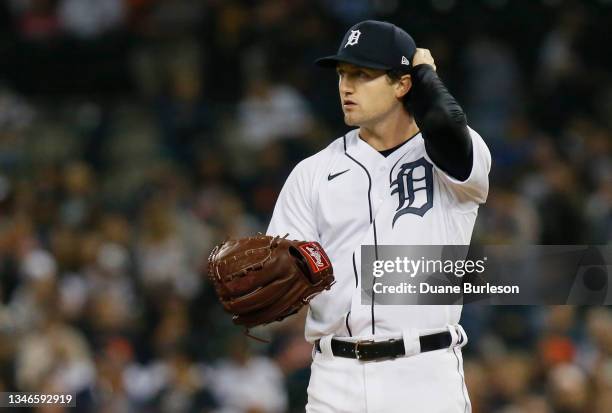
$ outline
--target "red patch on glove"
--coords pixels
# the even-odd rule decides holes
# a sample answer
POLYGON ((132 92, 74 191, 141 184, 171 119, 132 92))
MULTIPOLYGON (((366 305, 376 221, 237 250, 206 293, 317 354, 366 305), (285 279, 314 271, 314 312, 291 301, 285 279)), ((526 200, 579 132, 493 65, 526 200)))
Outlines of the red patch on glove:
POLYGON ((309 242, 304 244, 303 244, 298 247, 302 252, 307 259, 309 265, 313 273, 317 273, 331 267, 331 263, 328 257, 320 245, 316 242, 309 242))

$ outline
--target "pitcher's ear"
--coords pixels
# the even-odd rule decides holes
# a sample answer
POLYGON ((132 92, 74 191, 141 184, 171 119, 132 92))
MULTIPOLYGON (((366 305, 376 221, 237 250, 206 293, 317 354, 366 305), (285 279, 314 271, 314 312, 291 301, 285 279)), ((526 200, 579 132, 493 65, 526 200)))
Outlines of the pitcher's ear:
POLYGON ((398 98, 402 98, 409 92, 412 87, 411 76, 410 74, 406 74, 401 76, 401 77, 397 83, 396 88, 396 97, 398 98))

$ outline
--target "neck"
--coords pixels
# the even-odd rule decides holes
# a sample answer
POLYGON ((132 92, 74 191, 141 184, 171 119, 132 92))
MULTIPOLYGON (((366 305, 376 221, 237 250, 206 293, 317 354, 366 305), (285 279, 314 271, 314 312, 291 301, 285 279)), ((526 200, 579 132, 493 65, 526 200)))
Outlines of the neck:
POLYGON ((413 117, 400 107, 396 112, 392 113, 385 117, 383 121, 376 122, 369 125, 360 125, 359 136, 372 147, 378 151, 387 150, 399 145, 417 134, 419 129, 415 122, 413 117))

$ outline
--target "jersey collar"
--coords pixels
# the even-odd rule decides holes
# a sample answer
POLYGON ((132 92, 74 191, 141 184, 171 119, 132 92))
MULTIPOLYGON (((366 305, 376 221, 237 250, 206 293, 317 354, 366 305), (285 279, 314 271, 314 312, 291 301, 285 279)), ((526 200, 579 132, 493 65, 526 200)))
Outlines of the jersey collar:
POLYGON ((390 165, 395 164, 398 160, 417 146, 422 139, 421 132, 418 133, 402 146, 395 151, 386 158, 370 145, 359 137, 359 129, 354 129, 347 133, 344 137, 345 152, 363 164, 369 170, 385 164, 390 165))

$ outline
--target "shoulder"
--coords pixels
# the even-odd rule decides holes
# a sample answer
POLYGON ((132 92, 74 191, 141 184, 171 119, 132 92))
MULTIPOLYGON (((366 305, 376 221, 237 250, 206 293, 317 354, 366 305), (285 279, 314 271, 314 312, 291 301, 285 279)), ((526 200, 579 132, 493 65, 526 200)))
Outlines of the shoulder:
POLYGON ((332 166, 340 157, 344 156, 344 137, 339 137, 333 141, 326 147, 318 152, 304 159, 297 164, 287 178, 285 185, 286 188, 295 188, 306 193, 312 193, 316 194, 316 189, 323 180, 327 178, 327 174, 332 166))
POLYGON ((491 154, 489 149, 485 141, 481 135, 472 128, 468 126, 468 129, 471 137, 474 150, 474 153, 483 157, 486 162, 490 164, 491 160, 491 154))
POLYGON ((324 169, 338 157, 343 155, 345 151, 345 134, 331 142, 328 146, 316 153, 304 159, 297 164, 294 169, 294 173, 307 174, 312 176, 324 169))
POLYGON ((486 144, 483 138, 478 132, 473 129, 468 125, 467 127, 473 142, 475 141, 476 142, 480 143, 486 147, 486 144))
POLYGON ((468 125, 467 128, 472 139, 478 139, 482 140, 482 136, 476 131, 468 125))

